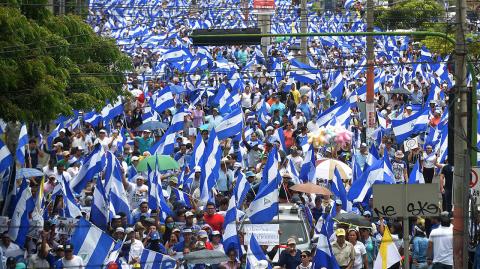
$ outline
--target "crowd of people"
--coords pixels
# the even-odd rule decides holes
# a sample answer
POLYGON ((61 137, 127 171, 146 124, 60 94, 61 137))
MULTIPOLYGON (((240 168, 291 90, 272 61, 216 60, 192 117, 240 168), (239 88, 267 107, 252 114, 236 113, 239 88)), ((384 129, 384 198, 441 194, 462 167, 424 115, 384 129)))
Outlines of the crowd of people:
MULTIPOLYGON (((78 251, 80 242, 70 241, 72 233, 58 233, 65 220, 83 218, 97 224, 91 212, 98 202, 99 188, 106 187, 108 169, 103 167, 78 191, 71 185, 80 177, 86 178, 83 169, 97 149, 119 161, 120 193, 126 197, 129 210, 115 210, 115 214, 108 214, 108 224, 101 229, 121 245, 115 258, 97 266, 112 268, 156 268, 143 259, 146 249, 160 254, 175 262, 158 268, 247 268, 266 268, 271 265, 287 269, 320 268, 315 265, 316 254, 324 246, 317 246, 319 232, 329 217, 350 211, 371 222, 371 228, 337 223, 330 237, 331 250, 340 269, 373 268, 387 226, 399 254, 410 253, 411 261, 403 260, 394 266, 410 263, 413 268, 453 268, 452 228, 451 224, 453 169, 446 156, 446 135, 448 94, 454 80, 445 59, 406 37, 376 38, 375 99, 379 125, 373 135, 367 136, 365 112, 360 104, 365 101, 366 67, 364 37, 308 38, 308 69, 296 62, 295 38, 277 38, 264 51, 254 46, 197 47, 192 45, 188 35, 192 29, 211 27, 243 27, 255 25, 254 15, 239 7, 241 1, 154 1, 151 5, 136 0, 133 7, 123 6, 121 1, 91 1, 88 21, 99 34, 114 37, 123 51, 131 55, 135 71, 128 74, 125 87, 134 96, 122 99, 122 109, 107 121, 93 119, 92 115, 102 114, 83 112, 59 124, 48 140, 34 135, 45 130, 33 131, 24 149, 25 167, 39 169, 45 177, 18 178, 10 189, 21 190, 24 183, 40 209, 27 217, 30 227, 25 239, 12 238, 12 228, 3 231, 0 248, 4 264, 8 268, 93 268, 78 251), (334 179, 325 174, 302 172, 312 158, 316 165, 332 159, 351 168, 341 180, 347 192, 376 159, 391 163, 391 183, 402 184, 418 183, 427 184, 438 183, 442 197, 441 216, 411 218, 407 223, 395 218, 382 218, 374 214, 372 193, 359 200, 333 195, 318 195, 291 190, 294 185, 308 181, 331 189, 334 179), (308 249, 299 249, 296 234, 281 236, 289 239, 272 246, 261 245, 266 259, 255 263, 250 260, 247 241, 240 228, 242 217, 260 192, 270 170, 266 172, 272 150, 278 151, 276 173, 281 179, 278 202, 294 204, 303 211, 312 241, 308 249), (218 168, 208 202, 203 199, 203 180, 210 164, 198 160, 211 144, 210 137, 235 109, 241 110, 242 130, 214 145, 219 148, 218 168), (173 150, 167 152, 179 166, 156 174, 138 168, 140 163, 159 152, 166 152, 170 127, 178 122, 182 125, 173 132, 173 150), (353 135, 351 140, 312 147, 311 135, 324 125, 347 128, 353 135), (240 245, 223 245, 231 200, 242 203, 235 204, 240 245), (207 250, 222 252, 226 256, 224 262, 193 264, 186 258, 191 253, 207 250), (420 126, 401 140, 395 130, 396 123, 424 114, 427 121, 414 124, 420 126), (160 111, 156 102, 165 89, 170 89, 172 105, 160 111), (154 185, 159 184, 165 204, 152 206, 150 196, 154 185), (169 58, 165 57, 180 47, 181 57, 169 58), (244 198, 238 197, 246 185, 243 176, 249 184, 244 198), (403 235, 403 225, 408 225, 411 234, 403 235), (410 241, 408 249, 404 249, 404 238, 410 241), (414 140, 407 148, 402 140, 414 140), (71 204, 79 210, 77 214, 72 213, 71 204), (156 128, 144 128, 148 122, 156 128), (180 121, 174 117, 182 112, 180 121)), ((309 30, 318 32, 357 31, 365 28, 362 3, 358 0, 347 13, 328 16, 309 15, 309 30)), ((298 6, 277 0, 278 8, 272 19, 272 32, 294 32, 299 30, 298 6)))

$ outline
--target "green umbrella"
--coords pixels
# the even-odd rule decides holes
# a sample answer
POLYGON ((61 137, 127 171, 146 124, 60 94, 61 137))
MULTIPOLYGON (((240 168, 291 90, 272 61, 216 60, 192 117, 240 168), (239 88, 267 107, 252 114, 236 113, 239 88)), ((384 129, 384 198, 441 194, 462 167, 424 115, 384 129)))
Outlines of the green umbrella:
POLYGON ((167 155, 153 155, 146 158, 141 161, 140 162, 137 167, 136 167, 139 172, 147 171, 149 165, 153 170, 155 168, 156 162, 156 158, 158 161, 158 165, 157 169, 160 171, 176 169, 179 169, 179 166, 177 162, 171 157, 167 155))

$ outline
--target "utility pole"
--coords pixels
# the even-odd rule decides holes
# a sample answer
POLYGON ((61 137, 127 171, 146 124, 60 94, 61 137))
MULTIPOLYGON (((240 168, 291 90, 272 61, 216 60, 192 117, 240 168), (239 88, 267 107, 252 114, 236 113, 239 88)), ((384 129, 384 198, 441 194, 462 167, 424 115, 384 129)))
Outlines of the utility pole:
POLYGON ((58 15, 61 16, 65 15, 65 0, 60 0, 58 1, 59 5, 59 8, 58 15))
MULTIPOLYGON (((301 28, 301 33, 307 33, 308 27, 308 21, 307 0, 301 0, 300 10, 301 10, 300 18, 301 28)), ((300 51, 301 55, 300 56, 300 60, 304 63, 308 63, 307 58, 307 37, 302 35, 301 40, 300 47, 300 51)))
MULTIPOLYGON (((374 63, 375 59, 374 52, 374 41, 373 36, 366 36, 367 56, 367 79, 366 84, 367 88, 366 97, 367 128, 366 133, 367 138, 371 137, 376 127, 376 118, 374 98, 374 63)), ((373 0, 367 0, 367 32, 373 32, 374 16, 374 4, 373 0)))
MULTIPOLYGON (((258 19, 262 34, 270 34, 271 32, 271 15, 269 14, 262 13, 258 14, 258 19)), ((268 58, 267 51, 267 49, 271 42, 271 37, 262 37, 261 40, 261 49, 263 54, 266 59, 268 58)))
POLYGON ((454 206, 453 217, 453 240, 454 268, 468 268, 468 255, 467 248, 469 240, 468 226, 469 206, 470 161, 466 158, 469 154, 467 144, 467 133, 468 127, 467 108, 468 102, 467 98, 466 75, 466 55, 467 51, 465 34, 467 30, 466 19, 466 0, 456 0, 457 9, 456 14, 456 35, 455 58, 455 95, 456 99, 453 108, 455 112, 454 127, 455 132, 454 139, 454 158, 453 202, 454 206))

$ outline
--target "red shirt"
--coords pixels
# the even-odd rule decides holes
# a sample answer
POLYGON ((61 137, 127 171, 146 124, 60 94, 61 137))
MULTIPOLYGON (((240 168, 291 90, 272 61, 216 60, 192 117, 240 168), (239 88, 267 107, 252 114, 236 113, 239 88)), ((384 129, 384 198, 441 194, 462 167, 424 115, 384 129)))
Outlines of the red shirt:
POLYGON ((204 221, 213 228, 212 229, 212 230, 221 232, 224 222, 224 218, 222 215, 216 214, 215 214, 211 216, 205 213, 204 217, 204 221))

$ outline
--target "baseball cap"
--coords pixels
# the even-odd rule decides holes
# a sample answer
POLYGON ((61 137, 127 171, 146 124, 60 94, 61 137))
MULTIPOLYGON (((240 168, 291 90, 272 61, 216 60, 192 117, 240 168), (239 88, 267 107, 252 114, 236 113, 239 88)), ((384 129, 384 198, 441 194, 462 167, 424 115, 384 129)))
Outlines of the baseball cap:
POLYGON ((371 216, 372 215, 370 211, 367 210, 363 212, 363 216, 368 216, 366 215, 371 216))
POLYGON ((66 252, 67 251, 73 251, 74 248, 72 244, 66 244, 64 248, 66 252))
POLYGON ((134 156, 130 159, 133 161, 138 161, 139 159, 139 157, 138 156, 134 156))
POLYGON ((212 236, 218 235, 221 235, 219 231, 212 231, 211 235, 212 233, 212 236))
POLYGON ((296 242, 295 238, 290 237, 287 241, 287 245, 294 244, 296 244, 296 242))
POLYGON ((106 135, 107 131, 104 129, 102 129, 98 132, 101 133, 105 133, 106 135))
POLYGON ((246 174, 247 179, 249 177, 255 177, 255 175, 252 171, 248 171, 246 174))
POLYGON ((345 230, 342 228, 337 229, 335 232, 337 237, 338 236, 345 236, 346 234, 345 230))
POLYGON ((151 131, 147 129, 142 132, 148 133, 151 133, 151 131))
POLYGON ((116 228, 115 232, 118 232, 125 233, 125 232, 124 228, 120 227, 116 228))
POLYGON ((201 230, 198 232, 198 236, 201 238, 207 238, 208 236, 207 232, 205 230, 201 230))
POLYGON ((191 212, 191 211, 187 211, 185 214, 185 217, 191 217, 195 215, 191 212))
POLYGON ((271 126, 268 126, 266 129, 266 131, 274 130, 275 129, 271 126))
POLYGON ((201 172, 202 170, 200 166, 195 166, 194 171, 197 172, 201 172))
POLYGON ((135 231, 134 230, 132 227, 127 227, 125 231, 126 234, 128 234, 135 231))
POLYGON ((65 133, 66 131, 66 130, 62 128, 62 129, 59 130, 60 134, 61 132, 65 133))
POLYGON ((183 228, 183 233, 192 233, 192 229, 188 228, 184 229, 183 228))

